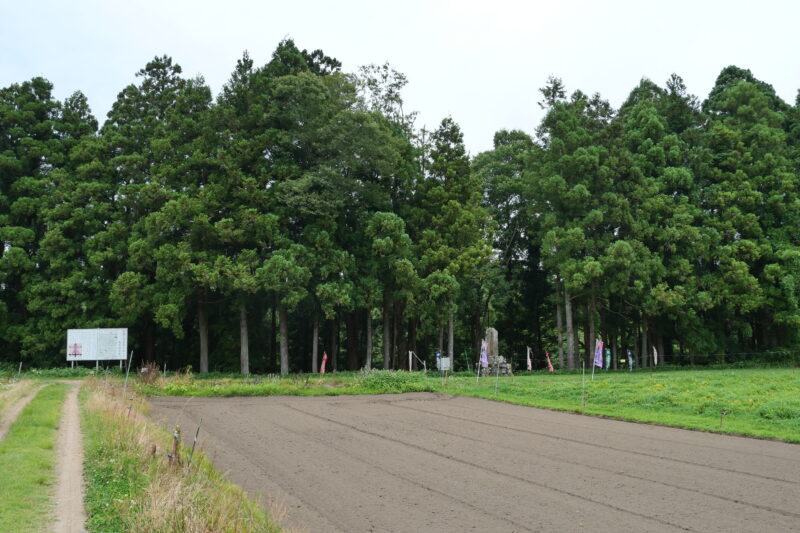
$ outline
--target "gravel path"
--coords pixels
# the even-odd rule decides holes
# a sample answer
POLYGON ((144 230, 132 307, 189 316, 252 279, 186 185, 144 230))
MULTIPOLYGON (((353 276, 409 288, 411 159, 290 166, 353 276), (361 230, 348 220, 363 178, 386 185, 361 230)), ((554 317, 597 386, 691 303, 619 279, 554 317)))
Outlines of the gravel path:
POLYGON ((165 425, 181 424, 186 434, 193 433, 201 419, 204 448, 228 477, 265 502, 278 501, 287 507, 289 524, 314 532, 615 531, 800 531, 800 446, 788 444, 599 419, 471 398, 432 394, 336 397, 192 398, 153 398, 153 415, 165 425))
POLYGON ((84 489, 83 478, 83 450, 80 426, 80 416, 78 400, 79 385, 73 384, 66 397, 61 421, 59 425, 56 466, 57 482, 55 489, 55 512, 57 519, 52 530, 56 533, 83 533, 86 520, 83 502, 84 489))

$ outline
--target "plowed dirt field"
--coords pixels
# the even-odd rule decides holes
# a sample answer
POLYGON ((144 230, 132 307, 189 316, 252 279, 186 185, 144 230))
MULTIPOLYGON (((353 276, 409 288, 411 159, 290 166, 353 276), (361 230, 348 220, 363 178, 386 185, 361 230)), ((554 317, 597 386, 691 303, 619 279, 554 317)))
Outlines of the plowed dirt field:
POLYGON ((593 418, 478 399, 432 394, 376 396, 220 398, 152 398, 153 416, 168 428, 180 423, 189 442, 202 418, 201 441, 206 452, 229 478, 266 503, 276 501, 286 505, 288 525, 313 532, 374 532, 673 531, 800 531, 800 445, 750 439, 593 418))

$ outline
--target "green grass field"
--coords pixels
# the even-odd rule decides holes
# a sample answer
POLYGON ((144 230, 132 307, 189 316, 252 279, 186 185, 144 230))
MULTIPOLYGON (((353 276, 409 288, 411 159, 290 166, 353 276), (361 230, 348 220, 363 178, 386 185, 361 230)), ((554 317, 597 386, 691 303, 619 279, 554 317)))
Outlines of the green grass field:
POLYGON ((800 369, 731 369, 727 370, 678 370, 596 373, 594 381, 588 373, 583 390, 581 373, 550 374, 538 372, 500 378, 495 392, 496 380, 492 377, 481 378, 477 384, 474 375, 457 374, 450 377, 445 388, 438 373, 429 373, 426 377, 420 373, 374 371, 366 374, 350 373, 320 375, 296 375, 285 378, 274 376, 237 377, 218 375, 205 377, 181 376, 160 380, 150 385, 138 384, 140 392, 150 395, 210 396, 307 395, 370 394, 428 391, 486 398, 513 403, 686 428, 800 442, 800 369))
POLYGON ((28 532, 41 531, 46 525, 52 511, 50 496, 51 487, 54 481, 55 447, 58 423, 67 385, 55 384, 43 388, 20 415, 0 445, 0 531, 28 532))

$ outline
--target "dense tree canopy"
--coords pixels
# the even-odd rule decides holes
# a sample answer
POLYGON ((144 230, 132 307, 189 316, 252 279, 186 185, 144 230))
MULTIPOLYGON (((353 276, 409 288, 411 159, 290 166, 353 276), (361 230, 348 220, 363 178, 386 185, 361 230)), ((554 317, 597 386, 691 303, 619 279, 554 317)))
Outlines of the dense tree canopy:
POLYGON ((409 349, 432 365, 436 350, 455 358, 456 369, 474 365, 486 326, 499 328, 502 353, 520 363, 529 345, 540 368, 548 350, 563 368, 577 368, 600 338, 619 356, 631 351, 643 367, 659 362, 683 364, 777 357, 800 347, 800 96, 793 106, 782 101, 771 86, 738 66, 723 69, 707 99, 698 101, 675 74, 662 86, 644 78, 617 110, 598 94, 568 93, 561 80, 551 77, 541 91, 544 117, 532 136, 522 131, 497 131, 493 149, 470 158, 458 122, 446 116, 433 131, 415 128, 415 115, 403 109, 404 76, 386 64, 343 74, 340 62, 321 51, 301 50, 289 38, 279 44, 268 63, 258 67, 245 52, 216 100, 202 78, 186 78, 170 56, 155 57, 120 94, 100 130, 81 92, 57 102, 48 81, 39 77, 0 90, 0 360, 50 366, 62 362, 66 328, 127 326, 137 359, 206 371, 275 372, 318 371, 323 350, 333 369, 406 368, 409 349))

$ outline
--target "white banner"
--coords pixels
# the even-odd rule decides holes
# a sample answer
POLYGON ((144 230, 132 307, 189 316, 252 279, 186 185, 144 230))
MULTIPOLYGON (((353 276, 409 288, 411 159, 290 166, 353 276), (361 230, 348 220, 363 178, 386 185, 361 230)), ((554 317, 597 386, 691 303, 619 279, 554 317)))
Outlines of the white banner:
POLYGON ((127 328, 106 328, 104 329, 70 329, 67 333, 67 361, 91 361, 114 360, 127 360, 127 340, 128 332, 127 328))

